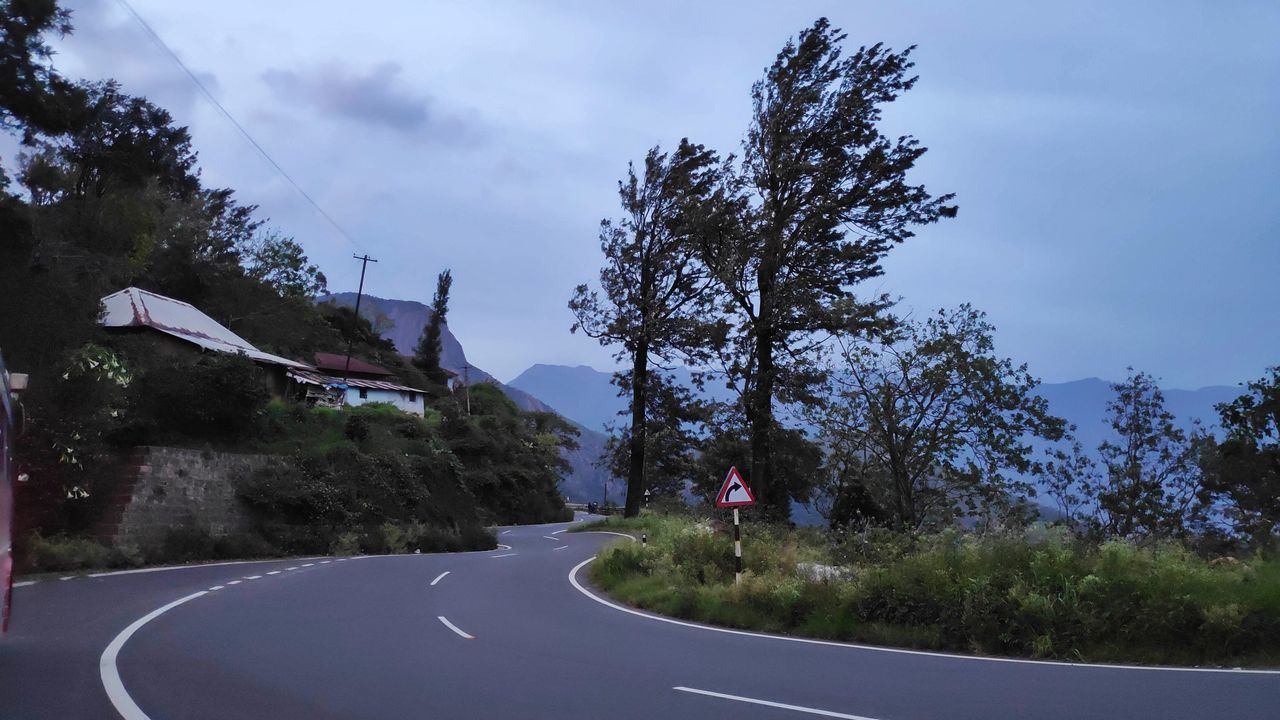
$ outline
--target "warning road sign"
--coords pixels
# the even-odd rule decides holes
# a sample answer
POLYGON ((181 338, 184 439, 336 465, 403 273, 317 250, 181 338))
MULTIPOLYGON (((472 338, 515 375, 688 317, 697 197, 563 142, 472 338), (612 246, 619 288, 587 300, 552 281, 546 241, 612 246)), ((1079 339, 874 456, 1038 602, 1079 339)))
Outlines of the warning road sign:
POLYGON ((721 508, 750 506, 755 504, 755 498, 743 479, 736 467, 731 467, 727 476, 716 498, 716 506, 721 508))

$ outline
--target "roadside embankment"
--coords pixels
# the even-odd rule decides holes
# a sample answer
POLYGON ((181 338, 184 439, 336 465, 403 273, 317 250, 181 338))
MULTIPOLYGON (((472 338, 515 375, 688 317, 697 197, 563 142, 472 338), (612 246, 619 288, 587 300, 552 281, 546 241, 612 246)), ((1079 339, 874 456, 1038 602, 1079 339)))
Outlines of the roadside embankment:
POLYGON ((743 529, 745 571, 741 584, 735 585, 731 528, 711 519, 647 515, 631 519, 613 518, 580 527, 647 535, 647 543, 617 543, 604 550, 592 567, 591 578, 598 587, 633 606, 671 616, 737 628, 924 649, 1076 661, 1195 665, 1280 665, 1280 561, 1263 557, 1203 559, 1174 544, 1144 549, 1122 541, 1093 545, 1052 529, 978 535, 958 532, 914 537, 879 531, 839 534, 808 528, 747 525, 743 529))

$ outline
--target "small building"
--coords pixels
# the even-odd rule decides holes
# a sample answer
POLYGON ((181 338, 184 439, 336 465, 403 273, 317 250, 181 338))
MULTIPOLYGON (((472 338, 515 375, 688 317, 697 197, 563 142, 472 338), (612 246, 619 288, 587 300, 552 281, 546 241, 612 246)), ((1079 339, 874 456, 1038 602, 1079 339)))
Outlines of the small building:
POLYGON ((274 395, 281 396, 286 392, 288 382, 285 376, 289 370, 309 370, 309 365, 261 351, 250 343, 188 303, 134 287, 129 287, 101 299, 104 313, 100 322, 105 327, 121 332, 155 332, 170 341, 174 347, 188 349, 194 346, 202 350, 245 355, 267 371, 274 395))
POLYGON ((340 378, 314 371, 292 369, 288 371, 288 377, 302 389, 306 400, 313 403, 331 407, 358 406, 370 403, 384 403, 392 405, 403 411, 421 416, 425 415, 425 394, 423 390, 402 385, 386 380, 377 380, 349 377, 344 384, 340 378))

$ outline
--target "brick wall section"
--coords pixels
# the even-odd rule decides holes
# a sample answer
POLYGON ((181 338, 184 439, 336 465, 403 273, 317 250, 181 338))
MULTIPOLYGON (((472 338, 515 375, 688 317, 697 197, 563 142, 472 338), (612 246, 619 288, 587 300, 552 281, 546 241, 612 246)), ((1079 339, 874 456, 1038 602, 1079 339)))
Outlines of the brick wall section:
POLYGON ((114 531, 105 533, 114 541, 142 545, 161 541, 169 527, 200 527, 216 537, 240 531, 246 527, 248 519, 236 496, 236 481, 259 468, 281 460, 276 456, 223 453, 197 450, 153 446, 136 448, 132 457, 132 482, 123 483, 130 491, 114 531))

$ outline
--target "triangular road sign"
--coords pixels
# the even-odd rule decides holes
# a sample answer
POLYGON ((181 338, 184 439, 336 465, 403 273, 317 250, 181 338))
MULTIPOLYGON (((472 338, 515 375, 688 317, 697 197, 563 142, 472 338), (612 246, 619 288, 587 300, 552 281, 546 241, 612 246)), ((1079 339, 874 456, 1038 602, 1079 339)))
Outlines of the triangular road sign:
POLYGON ((721 488, 717 495, 715 503, 718 508, 737 507, 754 505, 756 501, 753 494, 746 484, 737 468, 731 467, 721 488))

